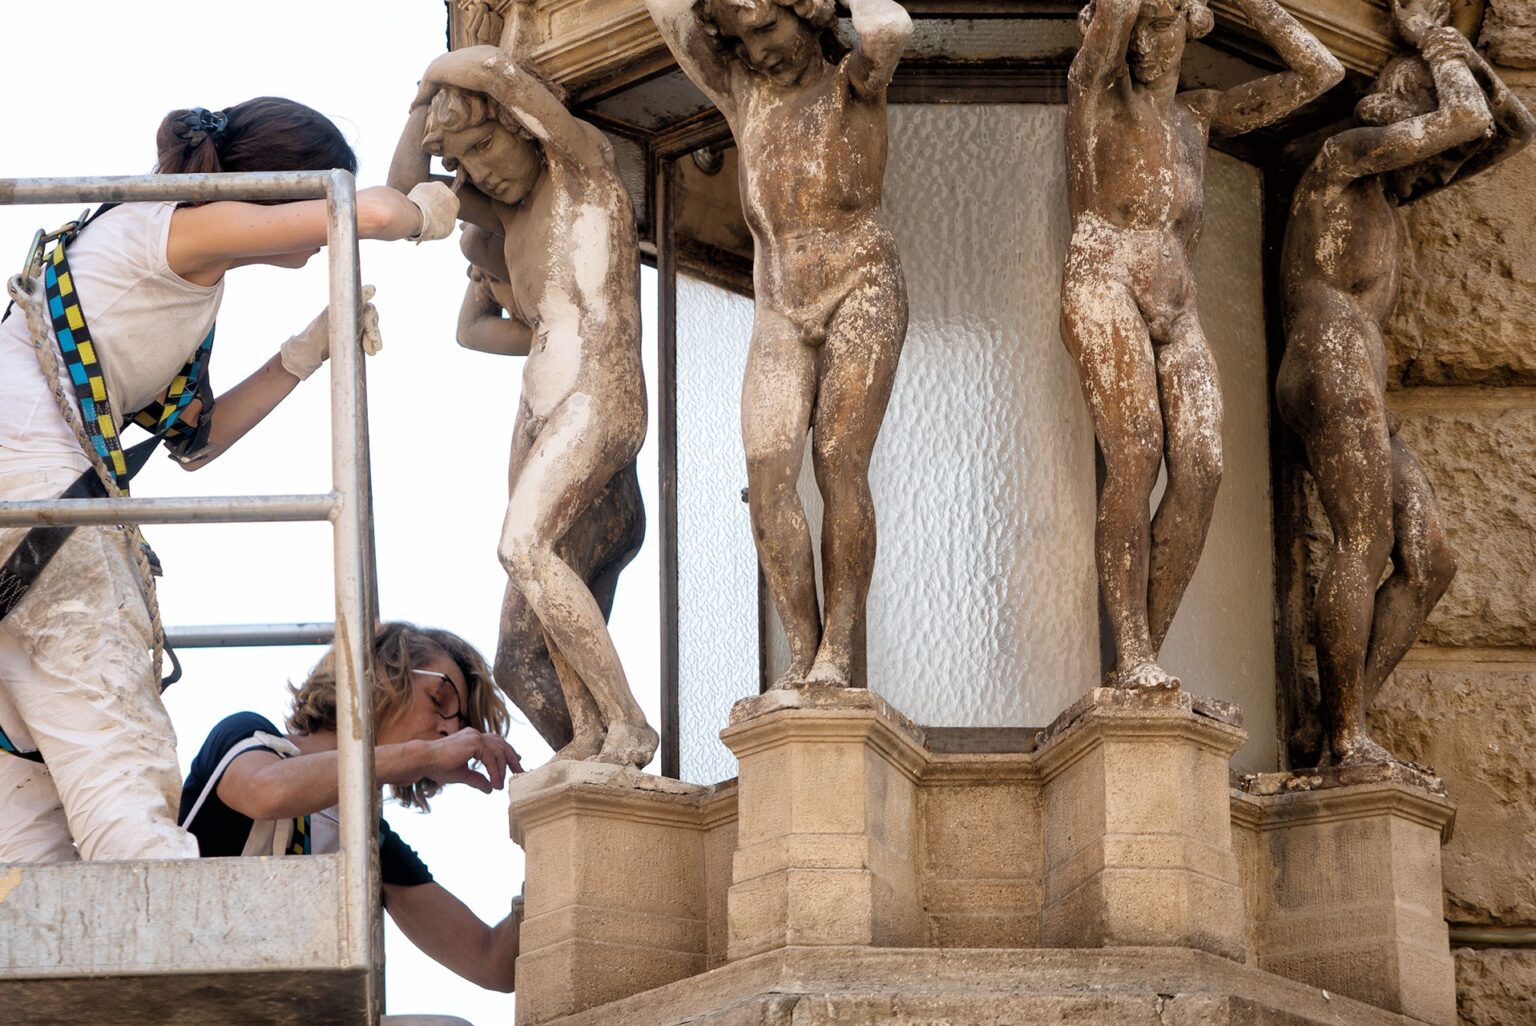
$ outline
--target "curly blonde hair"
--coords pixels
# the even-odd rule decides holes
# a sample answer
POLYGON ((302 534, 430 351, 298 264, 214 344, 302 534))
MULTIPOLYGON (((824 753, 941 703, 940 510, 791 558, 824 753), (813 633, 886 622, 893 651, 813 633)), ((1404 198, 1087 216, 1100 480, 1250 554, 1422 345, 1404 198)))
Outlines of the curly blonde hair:
MULTIPOLYGON (((504 736, 510 720, 484 657, 462 637, 442 629, 424 628, 402 621, 381 624, 374 637, 374 723, 382 722, 409 704, 414 684, 411 670, 440 655, 452 659, 462 674, 467 688, 467 706, 461 713, 466 726, 504 736)), ((334 646, 321 658, 301 685, 288 687, 293 701, 286 721, 288 729, 304 735, 337 728, 334 646)), ((404 805, 429 811, 429 799, 441 792, 441 785, 429 780, 391 788, 392 795, 404 805)))

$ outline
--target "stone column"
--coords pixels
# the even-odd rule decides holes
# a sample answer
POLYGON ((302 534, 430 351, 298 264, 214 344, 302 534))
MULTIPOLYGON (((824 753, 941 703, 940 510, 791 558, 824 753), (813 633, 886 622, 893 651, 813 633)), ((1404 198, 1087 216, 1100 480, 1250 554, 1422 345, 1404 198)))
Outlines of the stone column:
POLYGON ((1406 766, 1383 765, 1248 777, 1242 783, 1263 807, 1257 854, 1270 888, 1254 895, 1256 961, 1262 969, 1439 1026, 1453 1026, 1457 1021, 1455 974, 1443 908, 1440 848, 1449 838, 1455 811, 1438 780, 1406 766))
POLYGON ((517 969, 517 1026, 533 1026, 703 972, 708 960, 706 865, 707 803, 712 790, 644 774, 632 769, 574 762, 552 764, 509 783, 511 835, 526 853, 525 911, 517 969))
POLYGON ((1047 947, 1183 946, 1240 959, 1244 957, 1245 910, 1231 838, 1229 761, 1246 737, 1237 708, 1177 691, 1126 691, 1098 688, 1080 700, 1047 729, 1037 756, 1043 783, 1045 838, 1045 894, 1041 917, 1041 943, 1047 947))
POLYGON ((879 698, 862 689, 810 688, 778 691, 737 702, 722 740, 739 758, 738 841, 728 902, 730 961, 788 945, 919 946, 923 936, 917 869, 917 778, 926 757, 918 729, 879 698))

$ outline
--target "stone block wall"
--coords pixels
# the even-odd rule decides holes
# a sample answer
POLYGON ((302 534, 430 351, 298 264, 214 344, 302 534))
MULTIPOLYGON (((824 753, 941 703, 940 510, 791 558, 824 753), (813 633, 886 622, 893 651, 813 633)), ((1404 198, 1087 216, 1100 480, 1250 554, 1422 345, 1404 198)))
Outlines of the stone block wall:
MULTIPOLYGON (((1460 569, 1412 651, 1379 697, 1372 717, 1380 739, 1397 755, 1436 767, 1458 807, 1454 837, 1444 852, 1445 908, 1454 943, 1477 928, 1480 947, 1456 947, 1459 1015, 1463 1026, 1495 1026, 1536 1021, 1536 947, 1521 945, 1536 934, 1536 678, 1536 149, 1528 149, 1474 180, 1425 199, 1402 212, 1408 249, 1401 300, 1387 330, 1391 404, 1403 419, 1402 436, 1419 456, 1436 491, 1460 569)), ((1536 69, 1536 46, 1536 0, 1490 0, 1479 43, 1527 104, 1536 107, 1536 69)), ((1327 531, 1313 500, 1312 537, 1327 531)))

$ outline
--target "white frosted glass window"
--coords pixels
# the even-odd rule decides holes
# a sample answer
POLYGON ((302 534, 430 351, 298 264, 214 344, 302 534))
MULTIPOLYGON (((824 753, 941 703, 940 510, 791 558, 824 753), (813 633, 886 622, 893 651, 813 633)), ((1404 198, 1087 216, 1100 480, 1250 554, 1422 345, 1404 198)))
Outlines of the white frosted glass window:
POLYGON ((1262 179, 1258 170, 1227 155, 1208 151, 1205 226, 1195 264, 1201 322, 1216 359, 1224 398, 1223 479, 1202 558, 1164 645, 1160 662, 1180 677, 1186 690, 1234 701, 1243 709, 1249 740, 1233 761, 1243 771, 1265 771, 1277 768, 1272 511, 1270 479, 1267 365, 1261 246, 1262 179))
POLYGON ((740 495, 746 483, 744 453, 740 433, 740 392, 753 315, 753 302, 722 289, 681 275, 677 281, 676 378, 677 383, 678 661, 680 776, 684 781, 710 783, 736 776, 736 759, 717 739, 735 700, 758 693, 760 677, 756 554, 751 538, 748 510, 740 495))

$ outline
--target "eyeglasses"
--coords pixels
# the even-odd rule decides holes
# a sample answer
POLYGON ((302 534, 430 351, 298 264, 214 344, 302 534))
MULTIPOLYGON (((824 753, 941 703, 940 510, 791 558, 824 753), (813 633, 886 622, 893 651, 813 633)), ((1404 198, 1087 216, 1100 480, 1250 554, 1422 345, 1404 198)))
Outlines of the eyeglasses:
POLYGON ((450 677, 442 672, 414 668, 409 672, 439 679, 441 683, 435 688, 431 696, 436 714, 443 719, 463 721, 459 691, 450 677))

